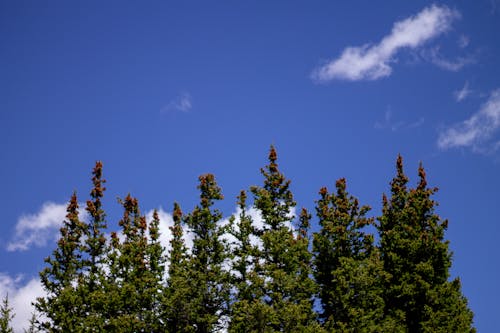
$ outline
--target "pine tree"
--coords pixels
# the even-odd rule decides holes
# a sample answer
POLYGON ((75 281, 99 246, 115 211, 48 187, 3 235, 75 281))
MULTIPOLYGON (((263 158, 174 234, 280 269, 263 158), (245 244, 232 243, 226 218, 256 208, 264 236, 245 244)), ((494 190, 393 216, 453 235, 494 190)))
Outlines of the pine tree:
POLYGON ((129 195, 125 199, 120 201, 124 209, 123 218, 118 222, 122 228, 123 242, 120 241, 116 234, 112 234, 111 250, 109 254, 109 269, 108 280, 104 287, 107 297, 107 310, 106 314, 109 318, 104 328, 108 331, 149 332, 161 330, 160 318, 161 312, 162 283, 164 262, 162 253, 163 249, 159 243, 159 220, 157 212, 153 212, 153 218, 148 228, 146 217, 140 214, 138 200, 129 195))
POLYGON ((192 253, 189 260, 188 277, 191 284, 190 289, 190 309, 194 315, 189 319, 198 333, 206 333, 220 330, 226 325, 225 320, 228 313, 227 305, 229 301, 229 284, 228 273, 223 270, 223 264, 227 262, 227 247, 222 238, 224 230, 220 224, 222 216, 219 210, 211 208, 216 200, 223 200, 223 195, 212 174, 206 174, 199 177, 200 203, 186 218, 186 223, 194 235, 192 253))
POLYGON ((382 295, 382 282, 386 277, 383 272, 382 264, 373 242, 373 236, 364 231, 367 226, 373 225, 373 219, 365 217, 371 207, 365 206, 359 206, 358 200, 347 192, 345 179, 341 178, 336 183, 336 193, 331 194, 325 187, 320 190, 320 198, 317 202, 316 210, 321 230, 314 235, 313 250, 315 254, 315 268, 314 275, 320 287, 319 295, 323 310, 321 315, 328 329, 343 332, 374 332, 389 331, 393 332, 398 331, 384 320, 384 305, 382 295))
POLYGON ((258 248, 256 242, 255 228, 251 217, 247 213, 247 195, 245 191, 241 191, 237 203, 239 210, 239 216, 231 216, 228 233, 233 236, 235 241, 232 245, 232 277, 231 282, 234 287, 234 294, 232 295, 231 314, 231 319, 229 327, 229 332, 250 332, 252 331, 261 332, 265 330, 266 324, 256 319, 261 317, 259 312, 261 309, 259 300, 263 297, 262 291, 258 288, 262 283, 256 271, 256 265, 258 268, 258 248))
POLYGON ((15 315, 14 316, 13 310, 10 306, 9 303, 8 294, 3 298, 2 303, 0 306, 0 333, 12 333, 14 332, 12 327, 11 326, 11 321, 15 315))
POLYGON ((386 314, 397 320, 404 322, 409 332, 474 332, 472 325, 473 314, 467 307, 466 301, 461 293, 459 279, 449 281, 449 269, 451 265, 451 254, 448 241, 444 241, 444 233, 449 222, 440 218, 435 212, 436 202, 430 198, 438 188, 428 188, 425 171, 421 164, 418 172, 420 180, 416 188, 408 189, 408 177, 404 174, 402 157, 398 156, 396 165, 397 173, 391 184, 391 199, 383 197, 383 208, 382 215, 379 219, 379 229, 381 240, 380 247, 385 270, 391 277, 384 288, 385 294, 386 314))
POLYGON ((182 333, 195 332, 195 328, 190 319, 196 315, 191 307, 190 294, 190 283, 188 273, 188 256, 183 237, 183 229, 182 225, 183 215, 181 208, 177 203, 174 203, 173 216, 174 225, 170 227, 172 237, 170 240, 170 250, 168 255, 169 263, 167 283, 164 302, 164 314, 167 332, 177 332, 182 333))
POLYGON ((153 213, 153 217, 148 227, 149 238, 146 251, 147 269, 148 267, 145 277, 146 290, 145 307, 145 320, 148 324, 149 330, 155 332, 161 331, 165 325, 161 320, 163 314, 164 288, 164 279, 166 259, 164 252, 165 248, 161 245, 160 238, 160 220, 156 208, 153 213))
POLYGON ((40 328, 53 332, 74 332, 78 331, 82 328, 83 306, 84 300, 77 291, 77 286, 83 277, 82 239, 86 231, 86 225, 78 218, 78 202, 76 194, 74 192, 68 204, 66 219, 60 229, 60 236, 56 248, 51 255, 44 260, 49 265, 41 271, 40 276, 41 282, 47 295, 46 297, 38 298, 34 308, 40 313, 47 319, 40 323, 40 328))
POLYGON ((109 300, 107 296, 104 288, 106 281, 106 275, 105 270, 107 258, 107 253, 109 249, 106 239, 105 232, 107 225, 105 218, 105 213, 102 207, 102 199, 106 188, 102 185, 106 182, 102 177, 103 162, 97 161, 92 172, 92 179, 93 187, 90 193, 91 199, 86 201, 86 210, 89 215, 89 223, 87 223, 87 227, 84 244, 84 256, 82 261, 84 266, 84 273, 80 278, 78 285, 78 294, 83 298, 84 310, 83 325, 85 331, 103 331, 106 324, 106 308, 109 300))
POLYGON ((28 328, 23 330, 23 333, 35 333, 39 332, 38 328, 37 327, 37 317, 35 312, 33 312, 31 317, 29 321, 29 325, 28 328))
POLYGON ((254 205, 261 213, 264 225, 257 233, 262 241, 262 249, 259 255, 260 261, 256 268, 260 276, 262 295, 260 303, 256 303, 254 313, 259 314, 260 318, 256 318, 257 322, 265 323, 266 331, 281 331, 285 332, 304 331, 315 322, 315 314, 313 310, 313 295, 315 291, 315 284, 309 276, 302 274, 303 260, 308 257, 307 250, 292 229, 292 223, 294 219, 293 210, 296 205, 289 187, 291 182, 278 170, 276 149, 271 145, 269 156, 269 164, 260 171, 264 177, 264 187, 251 187, 254 198, 254 205))

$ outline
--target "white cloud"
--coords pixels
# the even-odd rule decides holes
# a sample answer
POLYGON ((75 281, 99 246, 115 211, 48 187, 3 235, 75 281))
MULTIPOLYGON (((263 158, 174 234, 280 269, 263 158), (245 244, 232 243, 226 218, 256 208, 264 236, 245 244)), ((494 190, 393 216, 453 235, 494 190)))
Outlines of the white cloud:
POLYGON ((386 110, 383 121, 375 121, 374 128, 379 130, 388 129, 395 132, 401 129, 408 129, 415 128, 419 127, 424 124, 425 119, 422 117, 415 121, 410 123, 403 121, 394 121, 392 111, 390 107, 386 110))
POLYGON ((34 278, 24 283, 22 276, 11 277, 10 275, 0 272, 0 297, 3 299, 8 293, 10 307, 13 309, 15 316, 12 320, 12 326, 15 332, 22 332, 29 324, 34 308, 31 303, 35 301, 37 297, 40 297, 46 295, 39 280, 34 278))
MULTIPOLYGON (((59 236, 59 230, 67 214, 66 209, 67 203, 60 204, 51 202, 45 202, 37 213, 33 214, 27 214, 23 215, 19 218, 15 228, 15 233, 13 238, 7 245, 7 251, 25 251, 33 247, 44 247, 49 241, 56 240, 59 236)), ((80 219, 85 220, 87 217, 87 213, 84 208, 85 204, 80 204, 79 215, 80 219)))
POLYGON ((185 92, 184 92, 180 94, 166 105, 161 110, 162 113, 166 113, 175 111, 188 112, 192 109, 193 105, 192 97, 189 93, 185 92))
POLYGON ((7 246, 7 251, 24 251, 33 246, 40 247, 45 246, 49 240, 54 240, 57 236, 57 232, 65 218, 66 212, 66 204, 58 204, 51 202, 45 202, 38 213, 24 215, 19 218, 16 225, 14 238, 7 246))
POLYGON ((447 128, 439 135, 437 144, 440 149, 448 149, 458 147, 467 147, 477 152, 482 152, 486 151, 488 146, 496 147, 496 144, 491 144, 491 140, 495 133, 500 127, 500 89, 493 91, 487 101, 483 104, 478 112, 474 114, 468 119, 447 128))
POLYGON ((466 65, 474 63, 476 60, 474 56, 470 55, 463 57, 458 57, 453 60, 448 59, 441 55, 439 46, 438 46, 422 52, 422 57, 438 67, 442 69, 454 72, 458 71, 466 65))
POLYGON ((449 30, 453 21, 461 15, 457 11, 445 6, 433 5, 425 8, 416 15, 395 23, 390 34, 382 39, 379 44, 371 45, 367 44, 359 47, 347 47, 342 53, 340 57, 331 61, 315 70, 312 75, 313 79, 323 82, 335 79, 356 80, 374 80, 391 75, 392 70, 390 63, 395 61, 394 56, 400 49, 405 48, 415 49, 431 39, 449 30))
POLYGON ((468 81, 466 81, 462 89, 459 90, 454 92, 454 96, 457 102, 461 102, 462 101, 469 96, 472 91, 469 89, 469 85, 468 81))

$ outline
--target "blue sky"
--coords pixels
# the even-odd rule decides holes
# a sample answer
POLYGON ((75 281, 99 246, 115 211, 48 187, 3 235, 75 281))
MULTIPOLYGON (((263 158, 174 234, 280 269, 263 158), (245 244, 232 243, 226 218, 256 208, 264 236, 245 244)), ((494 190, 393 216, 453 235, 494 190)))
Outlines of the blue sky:
POLYGON ((419 161, 426 167, 430 184, 440 188, 438 213, 450 220, 447 236, 455 256, 451 275, 460 277, 479 332, 496 332, 500 273, 497 239, 500 229, 497 212, 500 189, 500 0, 457 1, 418 1, 335 1, 184 2, 66 1, 4 1, 0 3, 0 146, 3 157, 0 165, 2 221, 0 225, 0 293, 8 292, 18 313, 14 323, 19 330, 29 314, 28 302, 41 292, 37 278, 45 257, 52 251, 65 204, 75 189, 83 203, 88 197, 91 170, 96 160, 103 160, 107 188, 105 206, 112 229, 120 213, 116 198, 130 193, 139 198, 143 212, 160 207, 167 225, 174 200, 188 212, 197 202, 197 175, 208 172, 214 173, 227 199, 219 205, 227 217, 235 211, 235 198, 241 189, 261 183, 259 168, 265 164, 269 145, 276 145, 282 170, 292 181, 292 188, 299 205, 313 210, 319 187, 332 187, 337 178, 347 177, 349 191, 374 208, 371 215, 379 215, 382 192, 387 192, 397 154, 403 154, 407 173, 414 181, 419 161))

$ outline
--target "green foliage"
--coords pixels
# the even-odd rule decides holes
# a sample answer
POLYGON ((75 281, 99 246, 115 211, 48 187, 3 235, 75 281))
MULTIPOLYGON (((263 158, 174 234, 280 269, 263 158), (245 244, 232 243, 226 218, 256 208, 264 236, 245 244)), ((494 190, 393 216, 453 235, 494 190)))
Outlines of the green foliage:
POLYGON ((387 324, 384 318, 383 281, 387 278, 383 271, 382 262, 373 242, 373 236, 365 232, 366 227, 373 224, 373 219, 365 217, 371 207, 365 206, 359 206, 358 200, 346 192, 346 179, 339 179, 336 183, 336 193, 331 194, 325 187, 320 190, 320 198, 317 202, 316 210, 321 228, 320 232, 314 234, 313 250, 315 254, 315 269, 314 274, 320 288, 319 295, 323 310, 322 317, 328 329, 343 332, 379 332, 385 330, 387 324))
POLYGON ((200 203, 192 212, 185 217, 186 224, 194 234, 192 253, 189 257, 187 274, 190 285, 189 294, 190 326, 196 327, 196 332, 204 333, 218 331, 225 325, 223 321, 228 312, 227 305, 229 301, 229 274, 223 270, 223 265, 227 260, 227 246, 221 237, 225 231, 220 224, 222 213, 218 210, 212 208, 216 200, 223 200, 223 195, 212 174, 207 174, 199 177, 200 203))
POLYGON ((169 266, 166 292, 164 306, 164 320, 168 332, 195 332, 195 328, 192 325, 191 319, 195 314, 192 309, 190 303, 190 283, 188 272, 188 258, 187 249, 184 243, 183 236, 183 229, 181 224, 183 219, 183 214, 179 205, 175 202, 173 213, 174 226, 169 227, 173 237, 170 239, 169 266))
POLYGON ((409 332, 468 332, 475 331, 472 327, 472 312, 467 308, 466 299, 461 295, 459 280, 448 281, 451 262, 451 254, 448 248, 448 241, 443 240, 448 221, 441 218, 433 211, 437 203, 430 198, 438 188, 428 188, 425 171, 421 164, 418 170, 419 182, 415 189, 407 189, 408 177, 404 174, 402 159, 399 155, 396 165, 397 173, 391 184, 391 199, 383 198, 383 208, 382 215, 379 219, 379 229, 381 240, 381 252, 385 271, 391 276, 385 286, 386 313, 390 316, 403 320, 409 332))
MULTIPOLYGON (((255 268, 259 278, 256 287, 260 289, 262 294, 261 303, 252 311, 257 315, 254 321, 259 326, 274 330, 287 332, 300 331, 315 321, 315 314, 313 310, 313 297, 316 286, 309 273, 310 261, 310 254, 308 250, 308 240, 307 235, 301 234, 295 235, 292 227, 293 217, 293 208, 297 205, 289 188, 290 182, 278 169, 276 148, 271 147, 269 155, 269 164, 260 171, 264 177, 264 187, 251 187, 254 198, 254 205, 261 213, 263 221, 263 227, 255 231, 262 242, 262 248, 258 254, 258 261, 255 268)), ((308 217, 306 212, 303 218, 302 228, 306 229, 308 222, 308 217)))
MULTIPOLYGON (((241 191, 237 200, 238 212, 225 223, 221 212, 213 206, 224 197, 212 174, 199 176, 200 203, 189 213, 183 214, 178 203, 174 204, 168 254, 160 242, 160 218, 155 210, 150 221, 140 212, 138 200, 129 194, 119 202, 123 209, 119 232, 112 232, 106 237, 106 222, 102 202, 104 192, 101 162, 97 162, 92 174, 93 187, 86 205, 89 221, 79 220, 77 195, 73 194, 68 204, 57 247, 45 261, 47 265, 39 274, 47 296, 37 299, 35 307, 40 315, 38 319, 33 315, 27 332, 195 332, 203 333, 225 331, 236 332, 474 332, 472 314, 462 293, 459 279, 450 280, 451 254, 444 236, 448 224, 435 213, 436 202, 432 198, 437 189, 428 187, 423 166, 418 168, 419 182, 415 188, 409 188, 401 157, 396 162, 396 175, 392 181, 390 199, 383 195, 383 208, 377 224, 368 215, 370 208, 359 204, 358 200, 348 193, 345 179, 337 180, 333 194, 323 187, 315 208, 319 228, 310 239, 311 214, 303 207, 295 217, 296 202, 290 188, 290 182, 278 168, 276 150, 271 146, 268 165, 261 169, 264 185, 251 187, 253 205, 248 204, 247 191, 241 191), (257 226, 247 208, 252 206, 262 219, 262 225, 257 226), (184 241, 185 228, 193 238, 192 248, 188 249, 184 241), (380 243, 376 244, 370 231, 378 231, 380 243)), ((14 315, 6 297, 1 308, 0 330, 11 333, 10 322, 14 315)))
POLYGON ((1 306, 0 307, 0 333, 13 333, 13 329, 11 326, 11 321, 14 317, 13 310, 10 306, 9 303, 8 295, 7 295, 3 298, 1 306))
POLYGON ((35 307, 39 313, 43 313, 47 320, 40 323, 40 328, 53 332, 60 332, 77 331, 82 328, 82 319, 84 315, 83 306, 84 301, 77 292, 79 284, 83 279, 84 273, 83 246, 82 239, 86 232, 86 225, 78 217, 78 201, 75 192, 68 203, 66 219, 60 229, 60 237, 57 244, 58 246, 53 252, 51 256, 44 259, 48 266, 41 271, 40 276, 41 282, 47 294, 45 298, 38 298, 35 307))

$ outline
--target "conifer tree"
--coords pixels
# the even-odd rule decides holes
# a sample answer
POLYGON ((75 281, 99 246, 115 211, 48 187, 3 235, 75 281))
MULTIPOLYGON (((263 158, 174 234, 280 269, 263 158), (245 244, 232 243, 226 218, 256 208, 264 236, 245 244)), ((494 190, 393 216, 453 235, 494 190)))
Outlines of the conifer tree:
POLYGON ((230 220, 229 228, 228 232, 234 237, 235 241, 231 244, 232 248, 231 254, 232 260, 232 277, 231 282, 233 286, 234 292, 232 296, 231 311, 231 319, 229 327, 229 332, 250 332, 254 331, 259 332, 265 331, 266 323, 259 320, 263 317, 259 313, 262 309, 260 300, 263 296, 261 289, 259 288, 262 284, 258 274, 258 248, 256 241, 255 229, 252 218, 247 213, 247 195, 245 191, 241 191, 237 203, 240 212, 238 217, 232 216, 230 220))
POLYGON ((108 227, 105 218, 105 213, 102 207, 102 198, 106 189, 103 185, 106 181, 102 178, 103 172, 103 165, 101 161, 97 161, 92 172, 92 179, 93 187, 90 193, 91 199, 86 201, 86 210, 89 215, 89 221, 85 235, 83 264, 85 274, 80 277, 78 292, 83 299, 84 311, 83 324, 86 331, 103 331, 106 323, 105 315, 108 299, 104 288, 106 277, 105 268, 108 248, 104 231, 108 227))
POLYGON ((49 265, 41 271, 40 276, 41 282, 47 296, 38 298, 35 304, 35 309, 47 319, 40 323, 40 328, 53 332, 75 332, 82 329, 82 322, 84 301, 77 289, 78 284, 83 278, 82 238, 86 232, 86 225, 78 218, 78 202, 76 194, 74 192, 67 207, 67 213, 66 218, 60 230, 60 236, 56 248, 51 255, 44 260, 49 265))
POLYGON ((149 236, 148 245, 146 250, 147 270, 145 277, 146 290, 145 319, 151 331, 156 332, 161 331, 164 325, 161 320, 164 310, 163 306, 164 298, 165 267, 166 259, 164 252, 165 248, 161 245, 160 238, 160 220, 156 208, 153 212, 152 220, 149 224, 148 229, 149 236))
POLYGON ((297 237, 292 230, 293 214, 293 209, 296 205, 289 187, 290 183, 278 169, 276 149, 271 145, 269 156, 269 164, 260 171, 264 177, 264 187, 251 187, 254 198, 254 206, 261 212, 263 221, 263 228, 256 231, 262 241, 262 249, 259 256, 260 262, 258 266, 263 296, 260 300, 261 304, 254 304, 259 308, 255 312, 260 315, 259 321, 264 321, 267 331, 280 331, 284 332, 303 331, 315 322, 315 314, 312 307, 315 284, 311 278, 302 274, 302 260, 307 257, 307 249, 303 246, 303 242, 298 242, 297 237))
POLYGON ((123 240, 121 243, 115 232, 112 236, 111 249, 109 253, 109 274, 105 289, 108 301, 106 306, 109 319, 105 327, 106 331, 152 332, 160 330, 162 325, 160 319, 162 298, 162 283, 164 267, 163 250, 159 241, 159 220, 157 212, 153 212, 153 218, 148 227, 146 217, 141 215, 139 208, 138 200, 129 195, 124 200, 119 200, 125 210, 119 224, 122 228, 123 240))
POLYGON ((326 328, 340 332, 376 332, 389 331, 393 332, 398 331, 384 320, 384 305, 382 295, 383 281, 385 277, 379 255, 373 243, 373 236, 365 232, 366 227, 373 224, 373 219, 365 217, 371 207, 365 206, 359 206, 358 200, 347 192, 345 179, 341 178, 336 183, 336 193, 329 193, 325 187, 320 190, 320 198, 317 202, 316 210, 321 230, 314 235, 313 250, 315 254, 315 269, 314 274, 320 288, 319 295, 323 310, 321 316, 325 322, 326 328))
POLYGON ((420 180, 416 188, 407 189, 408 177, 404 174, 402 157, 398 156, 396 165, 397 173, 391 184, 391 198, 383 197, 383 208, 382 215, 379 219, 379 229, 381 240, 380 247, 385 270, 391 277, 384 288, 385 294, 386 314, 405 323, 408 332, 474 332, 472 325, 472 313, 467 307, 466 301, 461 293, 459 279, 449 281, 449 269, 451 265, 451 254, 448 242, 443 239, 449 221, 440 218, 435 212, 436 202, 430 198, 438 188, 428 188, 425 171, 421 164, 418 172, 420 180))
POLYGON ((29 321, 29 325, 28 328, 23 330, 24 333, 35 333, 39 332, 38 328, 37 327, 37 317, 35 312, 33 312, 31 317, 29 321))
POLYGON ((168 255, 169 263, 167 285, 164 302, 164 314, 167 332, 177 332, 182 333, 195 332, 195 329, 191 322, 191 318, 195 315, 190 307, 190 285, 188 273, 188 259, 187 249, 184 242, 182 225, 183 215, 181 208, 177 203, 174 203, 173 217, 174 225, 170 227, 172 237, 170 240, 170 250, 168 255))
POLYGON ((206 333, 220 330, 226 325, 225 321, 228 313, 227 305, 229 301, 229 285, 228 272, 223 270, 223 265, 227 260, 227 247, 222 238, 224 230, 220 224, 222 217, 221 211, 212 208, 216 200, 223 200, 223 195, 212 174, 206 174, 199 177, 200 203, 186 218, 186 223, 194 235, 192 253, 189 260, 188 277, 191 284, 189 293, 190 309, 193 314, 190 319, 193 327, 200 333, 206 333))
POLYGON ((11 326, 11 320, 13 319, 14 315, 13 310, 10 306, 8 296, 8 294, 3 298, 2 303, 0 306, 0 333, 12 333, 14 332, 12 327, 11 326))

